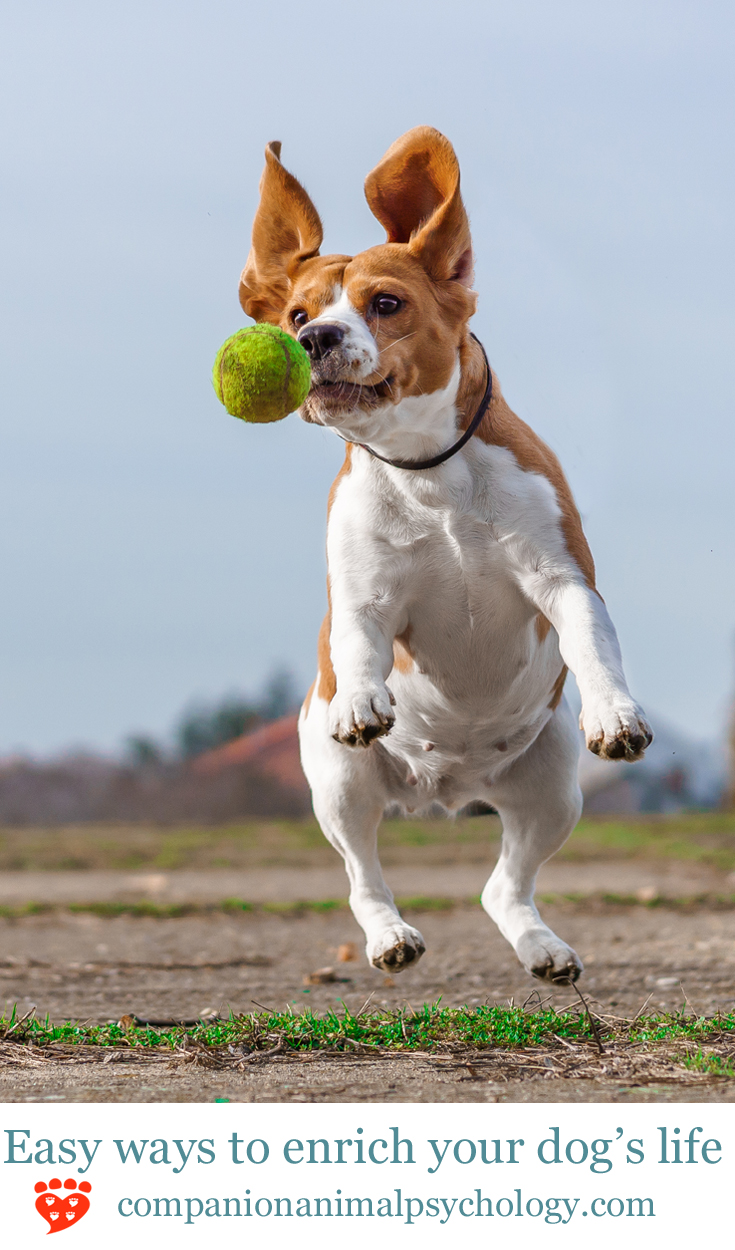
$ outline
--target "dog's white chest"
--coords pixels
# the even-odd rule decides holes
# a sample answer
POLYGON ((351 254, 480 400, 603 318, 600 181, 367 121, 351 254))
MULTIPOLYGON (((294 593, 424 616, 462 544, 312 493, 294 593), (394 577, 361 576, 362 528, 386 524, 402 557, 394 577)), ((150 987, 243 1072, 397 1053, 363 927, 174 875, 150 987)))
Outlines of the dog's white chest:
MULTIPOLYGON (((360 572, 353 589, 369 586, 378 611, 393 616, 400 641, 389 683, 396 699, 396 725, 380 745, 412 781, 417 803, 436 797, 452 807, 526 749, 549 717, 554 685, 562 666, 555 632, 537 627, 538 612, 523 592, 514 568, 512 535, 503 517, 491 512, 484 492, 459 492, 460 499, 403 502, 400 518, 391 512, 391 499, 375 498, 357 478, 332 521, 348 528, 351 519, 373 517, 372 536, 360 525, 349 545, 349 559, 360 572)), ((340 544, 329 553, 339 559, 340 544)))

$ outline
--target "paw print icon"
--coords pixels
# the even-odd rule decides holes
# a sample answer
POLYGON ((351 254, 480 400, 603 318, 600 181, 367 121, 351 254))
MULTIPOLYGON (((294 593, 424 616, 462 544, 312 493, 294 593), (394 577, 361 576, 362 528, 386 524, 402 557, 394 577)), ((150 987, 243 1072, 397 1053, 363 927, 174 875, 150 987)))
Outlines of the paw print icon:
POLYGON ((63 1182, 57 1178, 53 1178, 48 1183, 41 1181, 35 1184, 34 1188, 37 1195, 35 1203, 36 1209, 49 1225, 48 1233, 55 1233, 71 1227, 79 1223, 90 1207, 90 1200, 88 1196, 92 1187, 89 1182, 83 1181, 78 1185, 76 1179, 70 1178, 63 1182))

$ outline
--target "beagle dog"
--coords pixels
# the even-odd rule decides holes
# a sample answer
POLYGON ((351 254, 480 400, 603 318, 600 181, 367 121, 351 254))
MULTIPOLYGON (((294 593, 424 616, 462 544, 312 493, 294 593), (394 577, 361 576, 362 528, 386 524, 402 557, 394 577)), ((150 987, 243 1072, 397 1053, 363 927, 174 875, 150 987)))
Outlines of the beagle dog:
POLYGON ((568 668, 576 678, 582 700, 581 723, 589 750, 606 759, 639 760, 653 736, 626 684, 616 632, 596 587, 594 564, 569 487, 554 453, 508 407, 482 346, 468 328, 475 309, 472 244, 455 151, 442 133, 422 125, 397 140, 365 181, 366 197, 388 240, 355 256, 320 255, 323 233, 319 216, 302 185, 280 164, 280 143, 268 145, 251 250, 239 284, 242 307, 254 320, 272 322, 299 340, 311 358, 312 385, 300 417, 335 431, 346 443, 345 461, 329 495, 327 535, 329 609, 319 637, 317 677, 302 707, 299 724, 302 760, 320 827, 345 860, 353 913, 366 934, 368 960, 393 974, 417 960, 426 948, 420 933, 401 918, 379 864, 377 831, 389 804, 411 811, 439 803, 451 813, 478 799, 495 807, 504 825, 500 858, 482 893, 482 903, 531 975, 556 982, 575 981, 583 967, 578 955, 543 922, 533 902, 537 869, 564 843, 580 816, 577 730, 563 691, 568 668))

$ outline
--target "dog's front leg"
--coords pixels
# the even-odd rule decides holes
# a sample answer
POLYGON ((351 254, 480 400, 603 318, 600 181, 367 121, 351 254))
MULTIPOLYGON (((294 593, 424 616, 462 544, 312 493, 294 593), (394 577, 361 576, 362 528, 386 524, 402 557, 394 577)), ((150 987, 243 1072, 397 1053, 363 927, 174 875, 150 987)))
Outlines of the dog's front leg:
POLYGON ((329 726, 332 737, 343 745, 368 747, 374 739, 389 733, 395 721, 393 695, 385 683, 393 665, 393 639, 407 623, 405 604, 407 574, 405 559, 381 537, 367 529, 356 529, 354 522, 341 518, 338 500, 328 531, 328 548, 331 621, 330 634, 330 656, 336 682, 336 691, 329 709, 329 726))
POLYGON ((392 643, 393 635, 387 622, 382 620, 371 605, 354 605, 333 595, 332 620, 330 647, 337 688, 329 710, 330 733, 335 740, 347 746, 369 746, 374 739, 389 733, 395 722, 393 695, 386 684, 386 678, 392 667, 393 659, 392 643))
POLYGON ((547 586, 536 602, 558 632, 561 655, 576 678, 582 701, 581 724, 589 750, 605 759, 634 761, 641 758, 653 735, 641 709, 629 692, 623 671, 620 649, 615 629, 603 601, 597 593, 580 581, 572 580, 547 586))

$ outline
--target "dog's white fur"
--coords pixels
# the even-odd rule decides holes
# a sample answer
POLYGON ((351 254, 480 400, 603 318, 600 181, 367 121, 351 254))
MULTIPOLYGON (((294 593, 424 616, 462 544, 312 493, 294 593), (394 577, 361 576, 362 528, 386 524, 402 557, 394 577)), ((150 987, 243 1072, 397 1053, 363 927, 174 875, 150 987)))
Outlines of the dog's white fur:
MULTIPOLYGON (((421 934, 401 918, 379 865, 376 833, 385 807, 395 803, 410 811, 440 802, 451 813, 478 799, 495 806, 504 824, 501 857, 482 894, 483 905, 531 973, 554 980, 574 980, 583 967, 577 954, 542 921, 533 900, 537 870, 563 843, 581 815, 576 725, 561 691, 565 664, 576 676, 582 699, 582 723, 589 745, 603 755, 640 756, 651 734, 626 686, 616 634, 606 608, 570 548, 554 477, 527 467, 512 448, 475 437, 457 454, 436 469, 412 471, 385 465, 357 444, 364 443, 393 460, 425 457, 452 445, 461 432, 459 349, 446 383, 427 394, 386 392, 369 404, 323 401, 316 385, 306 418, 329 426, 352 444, 348 462, 333 491, 327 531, 331 624, 319 664, 333 668, 332 686, 322 672, 299 717, 302 758, 320 827, 346 861, 352 910, 366 935, 368 959, 377 967, 398 972, 425 950, 421 934)), ((344 337, 332 353, 331 379, 369 386, 382 377, 376 325, 350 300, 348 264, 344 287, 324 270, 325 295, 300 332, 303 339, 318 325, 337 327, 344 337)), ((495 404, 503 402, 495 379, 495 404)))

